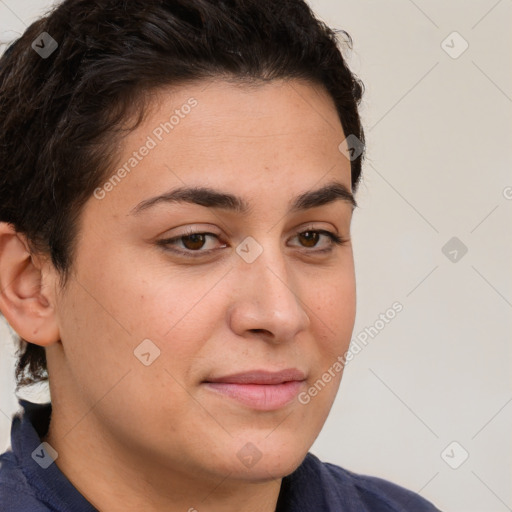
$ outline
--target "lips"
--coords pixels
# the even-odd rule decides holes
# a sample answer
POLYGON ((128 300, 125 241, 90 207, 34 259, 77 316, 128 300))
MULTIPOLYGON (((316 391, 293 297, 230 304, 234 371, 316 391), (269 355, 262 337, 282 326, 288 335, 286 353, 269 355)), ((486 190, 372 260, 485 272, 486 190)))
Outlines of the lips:
POLYGON ((299 392, 305 381, 305 374, 297 369, 288 369, 276 372, 264 370, 256 370, 224 376, 208 378, 204 383, 207 389, 220 396, 229 398, 253 409, 265 411, 271 411, 279 409, 291 403, 299 392))
POLYGON ((301 381, 305 379, 305 374, 297 369, 292 368, 276 372, 273 372, 265 370, 256 370, 214 378, 210 378, 205 382, 217 383, 240 384, 258 384, 262 385, 279 384, 291 381, 301 381))

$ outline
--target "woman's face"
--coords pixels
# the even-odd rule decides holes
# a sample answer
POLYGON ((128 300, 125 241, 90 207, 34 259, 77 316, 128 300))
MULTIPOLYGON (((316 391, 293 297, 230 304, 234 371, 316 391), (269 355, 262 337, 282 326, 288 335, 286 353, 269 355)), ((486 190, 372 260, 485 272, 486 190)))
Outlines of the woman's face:
POLYGON ((332 367, 348 348, 355 317, 355 277, 350 232, 352 214, 350 161, 337 149, 345 137, 332 100, 322 89, 296 81, 275 81, 259 86, 236 85, 221 81, 200 82, 160 93, 144 122, 124 139, 111 180, 91 197, 84 207, 75 261, 75 274, 57 300, 56 307, 61 343, 50 346, 48 356, 56 418, 59 403, 73 404, 60 418, 69 428, 68 442, 91 429, 127 459, 142 454, 146 462, 197 476, 263 480, 288 474, 300 463, 322 428, 335 397, 342 373, 332 367), (195 204, 192 194, 170 198, 175 189, 210 188, 195 204), (331 378, 311 394, 308 390, 330 369, 331 378), (348 241, 338 245, 326 233, 332 233, 348 241), (329 185, 335 193, 311 194, 329 185))

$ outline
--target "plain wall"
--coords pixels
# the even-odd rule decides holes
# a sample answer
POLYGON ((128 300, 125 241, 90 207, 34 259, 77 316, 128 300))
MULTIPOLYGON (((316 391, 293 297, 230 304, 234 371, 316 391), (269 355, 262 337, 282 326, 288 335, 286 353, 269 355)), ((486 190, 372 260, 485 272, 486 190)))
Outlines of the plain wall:
MULTIPOLYGON (((357 285, 357 314, 353 340, 360 349, 347 366, 336 402, 322 432, 310 450, 322 459, 360 473, 384 477, 421 494, 447 512, 504 512, 512 509, 512 387, 511 377, 512 289, 512 137, 512 3, 508 0, 385 0, 311 0, 312 9, 331 26, 348 31, 355 43, 348 62, 366 86, 362 110, 368 149, 352 227, 357 285), (383 328, 379 319, 397 301, 404 307, 383 328)), ((13 377, 13 347, 7 327, 0 331, 0 449, 8 444, 10 419, 16 407, 13 377)), ((48 2, 3 0, 0 4, 0 33, 21 31, 43 11, 48 2)))

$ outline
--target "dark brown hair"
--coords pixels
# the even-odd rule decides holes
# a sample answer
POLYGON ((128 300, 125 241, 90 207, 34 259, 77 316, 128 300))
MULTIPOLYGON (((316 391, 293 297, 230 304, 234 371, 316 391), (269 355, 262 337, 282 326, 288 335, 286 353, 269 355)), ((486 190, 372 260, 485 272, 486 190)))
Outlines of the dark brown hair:
MULTIPOLYGON (((338 35, 344 36, 346 46, 352 48, 352 40, 346 32, 333 30, 317 19, 304 0, 106 0, 99 2, 88 0, 65 0, 46 15, 29 26, 21 37, 10 45, 0 61, 0 221, 11 223, 19 233, 26 234, 32 251, 48 255, 61 277, 61 287, 66 285, 72 266, 81 210, 96 188, 108 178, 122 134, 137 127, 142 120, 147 106, 147 93, 162 87, 180 85, 204 79, 221 77, 252 82, 280 79, 301 79, 323 86, 332 97, 346 136, 353 135, 364 146, 364 135, 358 111, 364 88, 362 83, 349 69, 338 46, 338 35), (50 39, 41 33, 47 33, 59 45, 51 52, 50 39), (128 128, 124 125, 131 118, 136 122, 128 128)), ((47 379, 45 349, 19 338, 19 358, 16 370, 18 387, 47 379)), ((351 179, 354 193, 360 179, 363 152, 351 161, 351 179)))

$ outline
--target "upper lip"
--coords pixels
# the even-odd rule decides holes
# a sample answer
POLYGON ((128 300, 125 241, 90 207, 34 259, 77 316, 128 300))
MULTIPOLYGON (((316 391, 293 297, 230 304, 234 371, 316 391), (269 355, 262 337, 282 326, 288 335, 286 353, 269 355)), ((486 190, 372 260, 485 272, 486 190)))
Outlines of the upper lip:
POLYGON ((275 372, 266 370, 253 370, 245 372, 218 377, 209 378, 204 382, 215 383, 248 384, 268 384, 266 385, 279 384, 291 381, 301 381, 305 380, 305 374, 301 371, 295 368, 291 368, 275 372))

